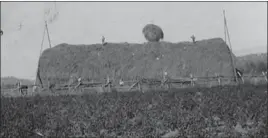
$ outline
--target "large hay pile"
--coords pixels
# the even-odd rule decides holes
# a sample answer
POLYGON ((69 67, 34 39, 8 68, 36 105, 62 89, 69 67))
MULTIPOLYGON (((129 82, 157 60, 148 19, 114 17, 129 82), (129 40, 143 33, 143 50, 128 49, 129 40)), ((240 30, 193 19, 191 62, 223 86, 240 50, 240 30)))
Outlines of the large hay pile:
POLYGON ((125 80, 133 79, 137 76, 141 76, 147 78, 162 78, 163 69, 165 68, 171 78, 187 77, 191 74, 200 77, 206 77, 215 76, 215 73, 225 76, 233 76, 233 68, 232 68, 230 52, 228 47, 223 40, 219 38, 199 41, 195 44, 188 42, 177 43, 161 42, 151 42, 143 44, 113 43, 108 43, 104 48, 101 44, 85 45, 80 45, 60 44, 43 52, 39 60, 41 81, 45 84, 48 80, 54 83, 61 84, 67 83, 71 75, 78 76, 82 76, 83 79, 88 80, 102 80, 108 76, 113 77, 117 80, 121 78, 125 80))

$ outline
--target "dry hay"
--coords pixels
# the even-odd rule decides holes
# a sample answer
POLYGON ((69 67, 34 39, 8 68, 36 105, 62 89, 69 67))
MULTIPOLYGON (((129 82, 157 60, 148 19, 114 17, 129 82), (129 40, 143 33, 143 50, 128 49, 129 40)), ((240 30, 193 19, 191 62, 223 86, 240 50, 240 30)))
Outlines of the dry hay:
POLYGON ((80 76, 85 80, 101 80, 107 77, 108 75, 118 81, 121 77, 124 80, 129 80, 139 76, 147 78, 161 79, 163 70, 166 70, 171 78, 187 77, 191 74, 201 77, 214 77, 216 73, 225 76, 233 76, 233 70, 231 62, 231 58, 229 48, 221 38, 216 38, 199 41, 195 44, 188 42, 179 43, 159 42, 151 42, 143 44, 113 43, 108 43, 104 48, 101 44, 85 45, 72 45, 64 43, 44 51, 39 60, 41 81, 46 84, 48 79, 51 83, 63 84, 67 84, 71 75, 76 76, 80 76))
POLYGON ((162 30, 159 26, 152 24, 147 24, 143 29, 142 31, 144 35, 144 37, 145 37, 147 41, 152 42, 158 42, 159 40, 164 38, 164 34, 162 30))

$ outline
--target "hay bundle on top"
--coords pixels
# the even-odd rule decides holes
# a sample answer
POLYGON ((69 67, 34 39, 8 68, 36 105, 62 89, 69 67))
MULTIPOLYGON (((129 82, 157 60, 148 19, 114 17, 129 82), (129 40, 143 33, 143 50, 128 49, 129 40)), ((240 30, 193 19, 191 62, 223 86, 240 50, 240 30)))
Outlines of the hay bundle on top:
POLYGON ((162 30, 159 26, 152 24, 147 24, 143 29, 143 31, 142 31, 147 41, 154 42, 158 42, 159 40, 164 38, 164 34, 162 30))

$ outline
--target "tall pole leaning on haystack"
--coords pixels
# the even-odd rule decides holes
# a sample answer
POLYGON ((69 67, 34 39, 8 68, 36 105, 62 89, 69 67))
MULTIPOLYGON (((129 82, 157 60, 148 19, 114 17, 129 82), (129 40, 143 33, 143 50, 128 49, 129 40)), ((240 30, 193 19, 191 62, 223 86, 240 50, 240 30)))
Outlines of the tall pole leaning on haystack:
MULTIPOLYGON (((42 39, 40 52, 39 56, 39 60, 40 58, 42 53, 44 40, 45 34, 46 32, 47 34, 49 45, 50 49, 51 47, 51 41, 50 37, 49 32, 47 21, 45 18, 45 16, 46 12, 44 15, 44 26, 45 26, 43 31, 43 35, 42 39)), ((36 73, 36 77, 39 81, 41 85, 42 89, 43 88, 43 84, 41 80, 40 71, 40 66, 38 62, 37 72, 36 73)), ((55 4, 55 10, 56 8, 56 2, 55 4)), ((35 84, 36 86, 36 81, 35 84)))
MULTIPOLYGON (((40 58, 42 53, 44 40, 45 34, 47 33, 49 45, 50 49, 51 47, 51 42, 50 38, 49 33, 47 22, 46 20, 44 21, 45 25, 44 29, 43 34, 41 45, 40 53, 39 56, 39 60, 40 58)), ((36 76, 40 83, 42 88, 43 88, 43 84, 41 80, 40 71, 40 66, 38 62, 38 64, 36 76)), ((36 86, 36 81, 35 84, 36 86)))
POLYGON ((228 41, 230 46, 229 50, 230 49, 231 60, 233 69, 234 76, 235 78, 235 82, 237 82, 237 76, 235 68, 234 59, 232 51, 232 47, 230 39, 230 37, 227 24, 227 20, 225 14, 225 10, 223 10, 224 20, 224 25, 225 39, 225 44, 226 42, 226 35, 227 33, 228 41))
POLYGON ((227 38, 226 34, 227 36, 226 27, 226 23, 225 25, 226 21, 225 14, 225 10, 223 10, 224 18, 224 40, 227 45, 226 36, 227 38))
MULTIPOLYGON (((45 22, 45 26, 43 31, 43 35, 42 38, 40 51, 39 56, 39 60, 40 58, 42 53, 44 40, 45 35, 46 31, 46 20, 45 22)), ((42 88, 43 88, 43 85, 41 80, 40 71, 40 66, 38 62, 37 72, 36 73, 36 77, 39 81, 42 88)), ((36 82, 35 80, 35 84, 36 86, 36 82)))
POLYGON ((51 42, 50 38, 49 33, 47 22, 46 20, 45 22, 45 28, 47 33, 50 49, 51 47, 51 42))

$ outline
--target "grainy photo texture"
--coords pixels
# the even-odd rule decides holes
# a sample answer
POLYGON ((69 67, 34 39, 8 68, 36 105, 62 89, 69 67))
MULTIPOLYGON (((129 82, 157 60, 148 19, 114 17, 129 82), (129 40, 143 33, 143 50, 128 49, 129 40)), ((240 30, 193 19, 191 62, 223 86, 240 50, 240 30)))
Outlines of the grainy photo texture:
POLYGON ((29 138, 46 137, 89 137, 140 138, 144 137, 181 138, 268 138, 267 111, 268 102, 267 89, 267 3, 263 2, 1 2, 1 128, 0 137, 6 138, 13 137, 25 137, 29 138))

